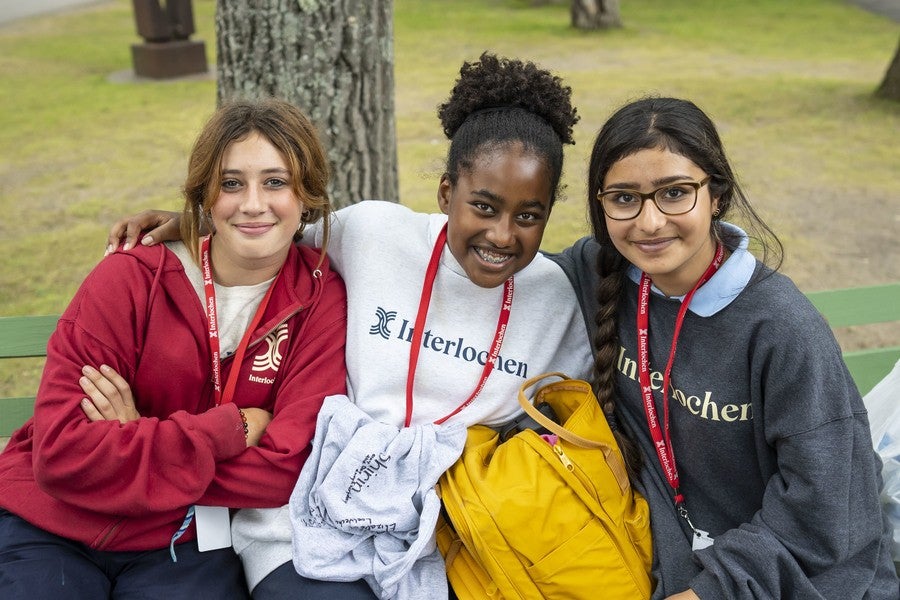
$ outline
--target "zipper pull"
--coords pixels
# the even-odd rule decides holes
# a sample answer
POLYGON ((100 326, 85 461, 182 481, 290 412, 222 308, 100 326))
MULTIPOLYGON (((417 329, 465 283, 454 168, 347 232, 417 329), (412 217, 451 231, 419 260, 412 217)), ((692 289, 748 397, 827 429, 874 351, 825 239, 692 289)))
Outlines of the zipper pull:
POLYGON ((565 454, 562 449, 558 442, 552 446, 554 452, 559 458, 567 470, 574 471, 574 465, 571 461, 565 454))

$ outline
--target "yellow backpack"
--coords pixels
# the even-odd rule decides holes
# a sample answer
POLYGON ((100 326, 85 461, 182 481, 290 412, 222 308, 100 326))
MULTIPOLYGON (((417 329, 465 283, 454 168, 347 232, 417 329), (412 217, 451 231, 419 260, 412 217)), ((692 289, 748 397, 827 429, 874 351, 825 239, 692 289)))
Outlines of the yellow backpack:
POLYGON ((532 429, 523 430, 501 444, 498 432, 485 426, 471 426, 461 458, 440 478, 439 489, 447 516, 438 522, 437 543, 447 565, 448 578, 459 600, 564 598, 645 599, 651 597, 651 543, 647 502, 631 488, 620 451, 589 383, 549 372, 526 381, 519 391, 519 401, 530 417, 559 437, 553 446, 532 429), (550 375, 563 378, 540 388, 530 403, 524 391, 550 375), (542 402, 549 403, 560 420, 558 425, 534 408, 542 402))

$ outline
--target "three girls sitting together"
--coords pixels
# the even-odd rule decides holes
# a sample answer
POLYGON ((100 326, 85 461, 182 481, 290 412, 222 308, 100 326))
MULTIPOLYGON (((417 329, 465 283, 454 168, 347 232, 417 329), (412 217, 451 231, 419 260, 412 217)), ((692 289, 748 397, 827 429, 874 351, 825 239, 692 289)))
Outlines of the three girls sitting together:
MULTIPOLYGON (((437 186, 438 214, 420 214, 393 203, 368 201, 329 214, 324 153, 305 116, 279 100, 224 105, 204 128, 191 154, 184 209, 175 219, 148 212, 114 226, 110 240, 127 239, 88 276, 52 337, 33 419, 15 434, 0 459, 0 590, 6 598, 116 597, 120 589, 145 589, 150 596, 244 598, 356 598, 452 595, 428 543, 434 518, 433 482, 461 451, 467 425, 501 425, 519 414, 516 393, 525 378, 550 370, 592 381, 649 509, 654 548, 654 598, 898 598, 898 584, 878 497, 880 477, 863 404, 827 324, 790 281, 777 272, 781 246, 744 197, 710 118, 686 99, 649 98, 630 103, 613 114, 596 137, 588 175, 588 207, 594 234, 555 256, 538 252, 552 210, 577 114, 560 79, 531 63, 485 55, 467 64, 438 115, 450 142, 445 170, 437 186), (377 493, 372 514, 409 517, 405 551, 422 539, 418 567, 397 571, 372 569, 385 555, 374 545, 328 572, 321 561, 332 550, 308 529, 324 524, 334 492, 320 484, 316 469, 346 459, 338 441, 310 448, 317 417, 351 448, 358 430, 407 459, 377 493), (769 267, 748 252, 749 233, 724 220, 732 215, 768 250, 769 267), (136 242, 142 226, 165 223, 136 242)), ((388 458, 377 455, 354 467, 373 469, 388 458)))

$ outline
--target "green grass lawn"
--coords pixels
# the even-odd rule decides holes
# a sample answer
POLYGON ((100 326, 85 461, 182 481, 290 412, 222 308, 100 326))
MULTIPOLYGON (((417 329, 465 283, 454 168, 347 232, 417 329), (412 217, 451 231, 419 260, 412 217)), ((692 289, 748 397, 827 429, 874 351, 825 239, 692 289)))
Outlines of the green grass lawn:
MULTIPOLYGON (((591 140, 609 112, 628 100, 652 93, 692 98, 714 117, 747 190, 788 246, 786 269, 804 290, 900 279, 898 140, 900 105, 872 98, 897 45, 898 24, 837 0, 625 0, 622 4, 623 29, 609 32, 580 32, 569 28, 566 3, 534 8, 528 0, 395 0, 396 104, 402 202, 417 209, 432 211, 446 143, 437 124, 436 107, 447 95, 463 60, 474 60, 484 50, 533 60, 559 73, 572 88, 581 118, 576 131, 577 144, 567 151, 566 199, 556 208, 545 238, 544 249, 557 250, 586 232, 583 183, 591 140), (823 254, 822 240, 834 239, 835 214, 852 224, 869 216, 888 256, 853 255, 854 247, 823 254)), ((198 129, 215 105, 215 82, 209 79, 171 82, 121 83, 131 66, 130 44, 139 42, 129 1, 116 0, 57 15, 30 19, 0 28, 0 270, 0 314, 60 313, 85 275, 102 256, 107 227, 118 217, 148 207, 177 208, 187 153, 198 129)), ((198 39, 206 42, 210 64, 215 64, 214 0, 193 0, 198 39)), ((0 393, 31 393, 34 381, 18 378, 17 371, 37 372, 34 366, 0 370, 0 393)))

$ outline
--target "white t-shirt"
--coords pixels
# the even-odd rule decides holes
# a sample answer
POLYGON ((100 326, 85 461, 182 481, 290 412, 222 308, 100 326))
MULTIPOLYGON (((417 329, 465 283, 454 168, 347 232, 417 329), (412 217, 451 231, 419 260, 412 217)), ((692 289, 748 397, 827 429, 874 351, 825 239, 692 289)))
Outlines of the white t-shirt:
MULTIPOLYGON (((269 287, 274 281, 274 277, 258 284, 243 286, 223 286, 214 282, 216 298, 216 312, 218 323, 221 357, 226 358, 235 352, 269 287)), ((187 277, 198 296, 202 307, 206 305, 206 299, 202 274, 184 243, 180 241, 164 243, 181 261, 187 277)))

